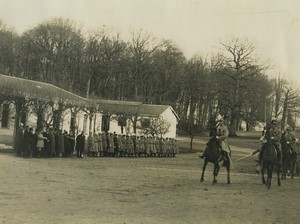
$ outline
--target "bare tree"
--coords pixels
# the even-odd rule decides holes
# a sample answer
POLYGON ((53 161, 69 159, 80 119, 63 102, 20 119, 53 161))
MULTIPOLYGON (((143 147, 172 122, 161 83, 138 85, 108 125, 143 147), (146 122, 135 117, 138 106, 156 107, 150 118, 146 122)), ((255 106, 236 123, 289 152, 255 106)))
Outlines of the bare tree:
POLYGON ((150 117, 149 123, 148 127, 142 129, 146 135, 158 136, 162 137, 168 132, 170 127, 170 123, 162 118, 163 117, 150 117))
MULTIPOLYGON (((252 43, 248 42, 247 40, 243 41, 236 38, 226 43, 220 43, 230 55, 226 60, 226 70, 224 70, 224 75, 227 76, 227 85, 221 85, 226 89, 227 93, 225 96, 227 100, 228 111, 230 116, 230 124, 229 131, 230 135, 236 135, 237 130, 241 112, 241 109, 243 105, 243 97, 246 85, 245 86, 246 82, 252 81, 254 77, 260 74, 265 68, 265 67, 257 65, 257 61, 253 57, 254 51, 255 49, 252 43)), ((221 80, 224 81, 224 79, 221 80)))

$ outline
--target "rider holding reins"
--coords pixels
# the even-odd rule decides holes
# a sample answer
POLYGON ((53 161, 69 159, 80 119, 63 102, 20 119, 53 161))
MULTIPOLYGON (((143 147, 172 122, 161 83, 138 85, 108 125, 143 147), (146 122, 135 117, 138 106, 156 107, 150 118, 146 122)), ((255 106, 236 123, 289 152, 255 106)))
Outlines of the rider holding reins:
MULTIPOLYGON (((270 125, 267 127, 267 131, 269 131, 271 137, 271 141, 275 148, 276 149, 278 161, 280 161, 282 156, 281 149, 280 141, 281 139, 281 132, 279 128, 277 126, 277 119, 275 118, 274 117, 271 121, 270 125)), ((259 160, 257 161, 260 165, 262 160, 264 150, 266 146, 266 141, 263 134, 262 139, 260 139, 262 142, 263 143, 261 149, 255 150, 257 151, 252 152, 252 155, 257 154, 255 153, 260 152, 259 155, 259 160)))
MULTIPOLYGON (((217 121, 216 128, 216 138, 218 141, 223 154, 227 153, 230 154, 231 152, 230 148, 226 140, 228 137, 229 132, 227 128, 224 123, 224 118, 220 115, 218 115, 216 121, 217 121)), ((202 155, 200 156, 199 157, 203 159, 205 158, 207 151, 206 153, 207 149, 206 147, 202 155)), ((214 137, 213 135, 212 137, 214 137)))

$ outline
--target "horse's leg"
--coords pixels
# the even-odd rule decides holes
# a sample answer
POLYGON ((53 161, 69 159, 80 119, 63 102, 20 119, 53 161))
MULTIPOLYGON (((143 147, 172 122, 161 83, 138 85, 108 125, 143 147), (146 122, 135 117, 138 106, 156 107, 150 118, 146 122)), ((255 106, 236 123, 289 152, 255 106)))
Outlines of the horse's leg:
POLYGON ((277 178, 278 186, 281 186, 280 173, 280 165, 278 165, 277 174, 277 178))
POLYGON ((296 162, 294 158, 292 158, 291 165, 291 179, 293 179, 295 170, 295 164, 296 162))
POLYGON ((213 184, 217 183, 217 179, 216 178, 218 174, 220 167, 217 161, 216 163, 215 161, 214 165, 214 169, 213 173, 214 177, 212 184, 215 185, 213 184))
POLYGON ((265 167, 263 163, 262 163, 261 167, 262 181, 263 184, 266 184, 265 177, 264 178, 265 167))
POLYGON ((200 181, 201 182, 205 181, 204 180, 204 174, 206 167, 208 163, 208 162, 205 158, 204 163, 201 176, 200 181))
POLYGON ((230 164, 231 166, 230 161, 231 161, 229 157, 229 155, 226 156, 228 157, 227 160, 226 168, 227 170, 227 184, 230 184, 231 183, 230 178, 230 164))
POLYGON ((270 165, 267 170, 268 174, 268 179, 267 184, 268 190, 271 186, 271 183, 272 177, 274 166, 270 165))

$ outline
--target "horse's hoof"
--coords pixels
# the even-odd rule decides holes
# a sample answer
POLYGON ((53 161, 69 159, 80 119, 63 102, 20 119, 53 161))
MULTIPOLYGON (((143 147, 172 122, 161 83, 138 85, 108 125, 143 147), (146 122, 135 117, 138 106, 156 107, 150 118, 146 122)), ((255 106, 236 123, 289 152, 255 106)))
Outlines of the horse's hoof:
POLYGON ((204 182, 204 178, 203 180, 201 177, 200 182, 204 182))
POLYGON ((227 184, 231 184, 231 182, 229 181, 227 181, 227 184))
POLYGON ((217 180, 214 180, 212 183, 212 185, 216 184, 217 182, 217 180))

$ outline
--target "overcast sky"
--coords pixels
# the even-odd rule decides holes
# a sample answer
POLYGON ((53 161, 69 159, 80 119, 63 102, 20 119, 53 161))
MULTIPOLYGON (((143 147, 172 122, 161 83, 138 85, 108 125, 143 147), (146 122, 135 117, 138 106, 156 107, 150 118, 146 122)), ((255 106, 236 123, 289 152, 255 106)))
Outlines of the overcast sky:
POLYGON ((295 0, 196 0, 0 0, 0 19, 8 26, 15 29, 19 33, 34 27, 40 23, 55 17, 69 18, 86 31, 104 26, 113 29, 121 34, 122 39, 129 35, 130 30, 141 28, 158 38, 172 39, 188 58, 197 53, 206 56, 220 51, 220 42, 224 42, 233 38, 246 38, 255 44, 257 56, 263 61, 268 61, 274 68, 269 71, 269 75, 281 75, 300 85, 300 65, 299 61, 300 51, 300 1, 295 0))

